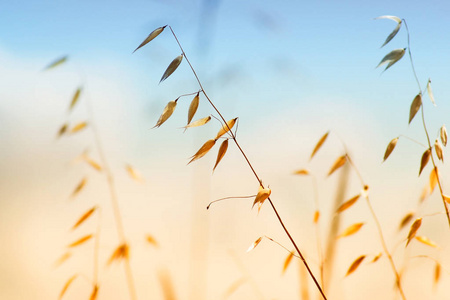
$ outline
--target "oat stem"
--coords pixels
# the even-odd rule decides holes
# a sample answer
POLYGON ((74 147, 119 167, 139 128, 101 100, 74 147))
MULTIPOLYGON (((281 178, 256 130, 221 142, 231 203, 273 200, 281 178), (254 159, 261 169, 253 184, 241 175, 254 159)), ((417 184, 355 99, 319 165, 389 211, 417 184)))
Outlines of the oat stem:
MULTIPOLYGON (((182 53, 190 67, 200 87, 202 92, 210 104, 217 113, 221 119, 227 127, 232 138, 251 170, 256 178, 259 184, 264 188, 262 181, 256 172, 250 161, 238 142, 235 135, 228 126, 226 120, 220 112, 206 93, 199 78, 189 60, 178 39, 171 26, 169 24, 168 28, 169 27, 182 53)), ((327 299, 321 287, 316 278, 309 267, 309 266, 291 235, 287 229, 279 214, 272 201, 269 196, 268 200, 280 224, 293 245, 299 255, 315 284, 317 288, 322 296, 324 300, 328 300, 327 299)))

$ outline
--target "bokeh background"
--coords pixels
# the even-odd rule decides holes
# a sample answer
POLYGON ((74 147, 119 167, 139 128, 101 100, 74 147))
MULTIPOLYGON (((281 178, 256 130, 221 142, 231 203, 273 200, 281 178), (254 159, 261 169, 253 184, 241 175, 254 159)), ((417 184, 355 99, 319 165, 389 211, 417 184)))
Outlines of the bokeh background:
MULTIPOLYGON (((88 118, 86 107, 91 105, 103 148, 114 177, 127 239, 131 247, 131 261, 139 299, 164 299, 160 278, 163 273, 170 277, 177 299, 300 299, 300 287, 309 286, 312 300, 318 297, 310 281, 301 280, 301 265, 296 259, 282 275, 282 267, 288 251, 266 239, 251 252, 245 251, 258 237, 267 235, 289 249, 293 249, 267 203, 259 213, 251 209, 252 199, 227 200, 205 209, 210 201, 229 196, 243 196, 256 194, 259 185, 232 142, 226 156, 212 174, 217 147, 200 160, 187 166, 190 156, 221 127, 217 121, 183 132, 191 97, 181 98, 173 116, 158 129, 152 129, 167 103, 182 94, 196 92, 199 88, 185 60, 165 82, 158 84, 164 69, 181 52, 169 30, 135 53, 131 53, 153 29, 168 24, 172 26, 206 90, 227 119, 239 117, 238 139, 261 177, 270 186, 276 207, 317 275, 320 259, 317 248, 317 237, 325 244, 333 215, 333 203, 339 188, 348 200, 362 189, 355 172, 350 169, 345 187, 339 181, 345 172, 344 168, 329 177, 325 176, 335 159, 348 150, 369 188, 372 203, 380 220, 390 249, 402 274, 407 299, 448 299, 449 232, 439 195, 435 192, 419 207, 419 199, 432 167, 428 166, 421 177, 417 176, 424 147, 402 137, 387 163, 381 163, 388 142, 401 134, 426 144, 424 129, 418 117, 408 126, 409 106, 418 91, 407 56, 385 72, 375 67, 390 50, 408 46, 405 26, 387 46, 379 48, 396 24, 390 20, 373 20, 379 15, 395 15, 406 19, 411 33, 411 49, 422 89, 431 77, 436 107, 424 96, 425 116, 433 142, 441 125, 448 122, 450 113, 448 75, 450 42, 448 38, 450 4, 443 1, 286 1, 281 3, 272 1, 30 1, 2 1, 0 12, 0 298, 9 300, 36 299, 57 299, 65 282, 74 274, 80 274, 63 299, 88 299, 92 289, 93 241, 72 250, 73 256, 57 268, 55 263, 72 241, 101 227, 99 299, 129 299, 122 263, 105 266, 118 241, 105 174, 73 160, 86 150, 95 161, 101 160, 90 127, 76 134, 57 138, 58 128, 68 120, 72 125, 88 118), (439 244, 439 250, 414 242, 404 249, 408 228, 398 232, 399 221, 410 211, 417 211, 417 217, 426 216, 420 232, 439 244), (69 229, 83 213, 96 204, 102 211, 74 232, 69 229), (332 134, 311 162, 308 158, 318 139, 330 129, 332 134), (443 267, 441 281, 433 284, 434 260, 416 256, 425 255, 439 261, 443 267), (321 207, 320 231, 317 235, 312 220, 316 209, 315 194, 321 207), (144 177, 144 183, 135 182, 124 169, 129 163, 144 177), (83 88, 78 105, 69 115, 68 105, 78 86, 83 88), (49 63, 67 54, 68 61, 54 69, 42 71, 49 63), (69 196, 83 177, 88 179, 85 187, 74 199, 69 196), (304 167, 315 176, 301 177, 291 174, 304 167), (158 241, 158 248, 144 240, 148 233, 158 241)), ((375 225, 363 200, 343 214, 339 231, 354 222, 366 222, 360 233, 336 242, 334 266, 328 293, 330 299, 399 299, 394 286, 394 277, 384 256, 375 265, 366 261, 354 274, 344 277, 350 263, 361 254, 375 255, 382 251, 375 225)), ((203 96, 195 120, 213 113, 203 96)), ((439 164, 445 193, 450 175, 445 165, 439 164)))

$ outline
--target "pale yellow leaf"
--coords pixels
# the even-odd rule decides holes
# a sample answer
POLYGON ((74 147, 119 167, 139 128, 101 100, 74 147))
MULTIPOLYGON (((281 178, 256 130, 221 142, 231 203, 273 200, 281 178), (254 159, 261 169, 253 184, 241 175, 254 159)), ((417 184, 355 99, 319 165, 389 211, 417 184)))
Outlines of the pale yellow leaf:
POLYGON ((146 241, 155 247, 159 247, 158 243, 154 237, 152 235, 148 234, 146 236, 146 241))
POLYGON ((115 249, 115 250, 108 261, 107 265, 109 265, 113 262, 117 260, 124 259, 129 259, 129 246, 125 243, 120 245, 115 249))
POLYGON ((170 63, 170 64, 166 70, 161 78, 160 83, 166 79, 177 69, 181 62, 183 57, 183 54, 182 54, 178 56, 170 63))
POLYGON ((250 252, 251 251, 261 242, 262 238, 263 237, 260 237, 254 242, 253 243, 247 250, 247 252, 250 252))
POLYGON ((71 248, 74 247, 81 245, 90 240, 93 236, 94 235, 91 234, 84 236, 72 243, 67 246, 71 248))
POLYGON ((340 238, 349 236, 354 234, 358 232, 364 224, 365 223, 356 223, 346 228, 337 238, 340 238))
POLYGON ((319 211, 315 211, 313 220, 314 224, 318 224, 316 223, 318 222, 320 217, 320 213, 319 211))
POLYGON ((269 188, 263 188, 260 186, 257 196, 256 196, 254 201, 252 207, 253 208, 255 204, 258 204, 258 211, 259 211, 265 200, 270 197, 271 191, 269 188))
POLYGON ((306 169, 300 169, 296 171, 293 173, 296 175, 308 175, 310 174, 308 170, 306 169))
POLYGON ((398 137, 391 140, 386 149, 384 156, 383 162, 388 158, 394 149, 398 141, 398 137))
POLYGON ((134 168, 130 165, 126 165, 126 169, 131 178, 139 182, 143 182, 144 180, 141 174, 134 168))
POLYGON ((94 206, 82 215, 73 226, 72 229, 73 230, 80 226, 83 222, 84 222, 96 211, 97 207, 98 206, 94 206))
POLYGON ((440 129, 440 138, 443 145, 446 146, 447 144, 447 131, 445 125, 443 125, 440 129))
POLYGON ((431 156, 431 149, 427 149, 423 154, 421 159, 421 163, 420 167, 419 176, 424 168, 427 164, 428 163, 431 156))
POLYGON ((433 93, 431 87, 431 79, 429 79, 427 83, 427 92, 430 99, 434 106, 436 106, 436 105, 433 93))
POLYGON ((186 129, 189 128, 196 127, 204 125, 210 121, 211 120, 211 116, 209 116, 195 121, 191 123, 186 126, 182 127, 186 129))
POLYGON ((151 41, 159 35, 164 29, 167 25, 160 27, 152 31, 146 38, 133 52, 133 53, 151 41))
POLYGON ((79 183, 76 187, 72 193, 71 197, 74 197, 80 193, 81 191, 85 186, 87 182, 87 178, 85 176, 79 183))
POLYGON ((233 128, 238 118, 234 118, 234 119, 229 120, 226 124, 222 126, 222 127, 219 131, 216 137, 217 140, 219 138, 233 128))
POLYGON ((68 279, 64 286, 63 287, 59 295, 58 299, 61 300, 65 294, 69 287, 72 283, 77 277, 78 275, 76 274, 74 275, 68 279))
POLYGON ((329 176, 345 164, 347 160, 347 156, 346 155, 342 155, 344 156, 339 157, 334 163, 330 169, 328 176, 329 176))
POLYGON ((196 160, 201 158, 208 153, 209 150, 215 145, 216 141, 216 139, 210 139, 202 145, 202 147, 192 156, 190 162, 187 164, 189 164, 196 160))
POLYGON ((439 178, 439 171, 437 167, 433 168, 430 174, 429 180, 430 190, 430 194, 432 193, 434 189, 438 182, 439 178))
POLYGON ((77 124, 71 129, 71 133, 73 134, 78 132, 86 128, 88 124, 86 123, 88 122, 81 122, 77 124))
POLYGON ((365 258, 366 256, 367 255, 362 255, 356 259, 350 266, 345 276, 347 276, 354 272, 359 266, 365 258))
POLYGON ((158 127, 160 127, 173 113, 176 107, 178 99, 171 101, 165 106, 165 107, 156 124, 153 128, 158 127))
POLYGON ((199 105, 199 91, 196 96, 193 99, 190 105, 188 113, 188 120, 187 125, 189 125, 197 110, 199 105))
POLYGON ((422 104, 422 95, 420 92, 414 99, 412 103, 411 102, 409 118, 409 123, 411 123, 411 122, 420 108, 422 104))
POLYGON ((80 97, 81 91, 82 93, 82 89, 80 86, 76 91, 73 96, 69 107, 69 111, 71 111, 75 106, 77 104, 80 97))
POLYGON ((355 204, 360 197, 360 194, 358 194, 345 202, 337 209, 336 213, 340 213, 351 207, 354 203, 355 204))
POLYGON ((415 239, 424 244, 431 247, 435 248, 439 248, 437 244, 436 243, 432 241, 428 238, 424 236, 415 236, 415 239))
POLYGON ((399 226, 399 230, 400 230, 404 227, 411 221, 414 216, 414 213, 410 212, 406 214, 401 221, 399 226))
POLYGON ((422 223, 422 218, 417 218, 411 226, 407 239, 406 247, 407 246, 410 242, 415 236, 422 223))
POLYGON ((390 67, 398 61, 404 56, 406 48, 399 48, 401 49, 396 49, 387 54, 381 61, 377 66, 377 68, 382 65, 386 63, 389 63, 383 72, 390 68, 390 67))
POLYGON ((64 56, 62 57, 57 59, 51 63, 46 67, 45 66, 44 71, 47 70, 52 69, 66 62, 68 58, 68 56, 64 56))
POLYGON ((311 154, 310 159, 311 160, 321 147, 323 145, 329 134, 329 131, 322 136, 315 146, 311 154))
POLYGON ((283 267, 282 273, 284 273, 290 264, 292 260, 293 256, 294 258, 294 253, 295 252, 291 251, 286 258, 284 262, 283 267))
POLYGON ((222 159, 226 153, 228 146, 228 139, 225 139, 222 143, 219 149, 215 165, 214 164, 213 172, 217 166, 222 159))
POLYGON ((443 150, 441 145, 438 139, 436 139, 435 142, 434 146, 436 154, 439 160, 442 160, 440 161, 444 162, 443 154, 443 150))

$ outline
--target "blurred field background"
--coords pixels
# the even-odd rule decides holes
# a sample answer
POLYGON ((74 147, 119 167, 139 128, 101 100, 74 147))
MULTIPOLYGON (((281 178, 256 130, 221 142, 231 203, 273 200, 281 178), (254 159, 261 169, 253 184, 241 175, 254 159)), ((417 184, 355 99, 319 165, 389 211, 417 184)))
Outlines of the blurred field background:
MULTIPOLYGON (((92 276, 93 241, 74 249, 72 257, 58 268, 53 265, 72 241, 96 229, 97 217, 90 220, 74 233, 70 229, 79 216, 95 204, 101 206, 100 275, 99 299, 121 300, 129 298, 121 263, 106 266, 106 262, 118 243, 105 177, 86 164, 72 161, 88 148, 93 159, 99 160, 90 129, 57 139, 57 131, 68 118, 72 124, 86 120, 86 101, 91 103, 107 159, 114 174, 126 235, 131 247, 131 261, 139 299, 164 299, 158 273, 169 273, 177 299, 223 299, 232 284, 245 279, 227 299, 301 299, 298 260, 282 275, 283 264, 288 252, 266 239, 250 253, 245 250, 260 236, 266 235, 292 249, 268 205, 251 211, 252 199, 234 200, 218 203, 206 211, 207 204, 217 198, 256 194, 258 184, 233 145, 212 176, 216 150, 186 167, 190 156, 221 127, 216 120, 201 128, 193 128, 183 133, 190 97, 180 100, 174 115, 160 128, 151 130, 166 104, 180 95, 199 90, 185 60, 170 78, 157 85, 166 67, 180 52, 168 30, 135 54, 131 53, 155 27, 171 24, 207 91, 227 119, 240 117, 238 138, 265 183, 270 185, 274 202, 316 274, 319 261, 313 224, 314 192, 311 178, 292 175, 293 171, 305 167, 317 176, 321 209, 321 239, 326 239, 341 170, 327 179, 326 174, 336 158, 344 153, 342 139, 370 188, 371 199, 399 269, 405 268, 403 281, 407 299, 448 299, 449 229, 443 214, 425 218, 421 233, 440 244, 438 250, 415 242, 403 249, 408 230, 397 231, 401 217, 417 207, 422 189, 427 183, 430 166, 417 178, 423 147, 402 139, 388 161, 381 165, 386 145, 400 133, 424 142, 426 138, 419 118, 408 125, 409 105, 418 92, 406 56, 386 73, 374 68, 389 50, 407 46, 404 27, 389 45, 379 48, 396 24, 388 20, 372 20, 377 16, 389 14, 405 18, 411 31, 411 48, 422 85, 431 77, 437 108, 424 98, 428 126, 433 139, 450 114, 448 75, 450 41, 448 37, 450 4, 440 1, 325 2, 207 1, 10 1, 1 4, 0 11, 0 290, 0 299, 57 299, 66 280, 75 273, 92 276), (308 158, 316 142, 329 129, 333 133, 311 163, 308 158), (444 266, 439 283, 433 284, 434 262, 416 255, 430 255, 444 266), (67 110, 76 88, 83 86, 79 104, 69 116, 67 110), (128 163, 141 173, 145 183, 134 182, 124 169, 128 163), (52 70, 42 71, 52 60, 67 54, 68 62, 52 70), (80 180, 87 175, 87 185, 73 200, 69 197, 80 180), (150 233, 160 245, 155 248, 144 239, 150 233)), ((337 241, 334 273, 328 295, 330 299, 397 299, 392 272, 385 257, 375 264, 363 264, 355 273, 344 279, 348 267, 357 256, 382 252, 375 226, 363 201, 342 216, 342 229, 355 222, 367 222, 359 234, 337 241)), ((75 281, 63 299, 88 299, 92 288, 85 279, 75 281)), ((444 211, 436 191, 421 207, 420 215, 444 211)), ((346 200, 361 190, 354 172, 350 171, 346 200)), ((450 176, 447 166, 439 163, 445 193, 450 176)), ((212 112, 202 97, 196 119, 212 112)), ((316 298, 314 287, 310 284, 311 300, 316 298)))

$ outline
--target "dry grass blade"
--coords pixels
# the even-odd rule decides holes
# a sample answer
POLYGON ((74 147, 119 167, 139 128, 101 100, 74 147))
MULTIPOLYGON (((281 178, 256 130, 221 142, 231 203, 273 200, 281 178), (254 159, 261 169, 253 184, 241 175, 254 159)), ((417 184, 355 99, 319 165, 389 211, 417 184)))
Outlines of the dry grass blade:
POLYGON ((77 277, 78 275, 76 274, 74 275, 68 279, 64 286, 63 287, 59 295, 58 299, 61 300, 67 291, 70 286, 77 277))
POLYGON ((62 125, 58 131, 57 138, 59 138, 66 133, 68 128, 68 124, 66 123, 62 125))
POLYGON ((86 128, 88 124, 87 122, 81 122, 77 124, 71 129, 70 133, 71 132, 73 134, 78 132, 86 128))
POLYGON ((237 117, 233 119, 232 119, 227 122, 227 124, 223 125, 223 126, 219 131, 216 137, 217 140, 219 138, 233 128, 238 118, 237 117))
POLYGON ((93 290, 90 296, 90 300, 95 300, 97 299, 99 286, 98 285, 94 285, 93 290))
POLYGON ((395 28, 387 38, 381 47, 385 46, 388 43, 393 39, 398 32, 401 26, 402 21, 401 20, 400 18, 393 16, 381 16, 374 19, 390 19, 396 22, 397 22, 397 26, 395 28))
POLYGON ((397 143, 399 138, 398 137, 391 140, 386 149, 384 156, 383 162, 388 158, 394 149, 397 143))
POLYGON ((360 194, 358 194, 345 202, 337 209, 336 213, 340 213, 351 207, 351 206, 355 204, 360 197, 360 194))
POLYGON ((434 106, 436 106, 436 105, 433 93, 431 87, 431 80, 429 79, 427 83, 427 92, 430 99, 434 106))
POLYGON ((129 174, 131 178, 139 182, 143 182, 144 181, 140 173, 134 168, 130 165, 126 165, 126 169, 128 174, 129 174))
POLYGON ((213 172, 217 166, 222 159, 226 153, 228 146, 228 139, 225 139, 222 143, 219 149, 215 165, 214 164, 213 172))
POLYGON ((317 143, 313 150, 311 154, 310 159, 311 160, 321 147, 323 145, 329 134, 329 131, 325 133, 320 139, 317 143))
POLYGON ((118 246, 110 257, 107 263, 107 265, 109 265, 113 262, 117 260, 124 259, 129 259, 129 246, 125 243, 123 244, 118 246))
POLYGON ((67 252, 65 253, 60 257, 58 259, 55 263, 54 266, 57 267, 59 266, 69 259, 72 255, 70 252, 67 252))
POLYGON ((354 234, 358 232, 365 223, 356 223, 348 227, 339 235, 336 237, 339 238, 346 237, 354 234))
POLYGON ((438 182, 439 178, 439 171, 437 167, 433 168, 430 174, 429 180, 430 190, 430 194, 432 193, 434 189, 438 182))
POLYGON ((320 211, 315 211, 313 221, 314 224, 317 224, 319 220, 320 216, 320 211))
POLYGON ((406 48, 402 48, 400 49, 396 49, 387 54, 380 62, 377 66, 376 68, 386 63, 389 63, 383 72, 390 68, 390 67, 398 61, 404 56, 406 48))
POLYGON ((308 175, 311 173, 306 169, 299 169, 301 170, 294 171, 294 173, 292 174, 299 175, 308 175))
POLYGON ((69 112, 72 111, 76 104, 77 104, 80 97, 81 91, 82 93, 82 89, 80 86, 75 92, 72 98, 69 108, 69 112))
POLYGON ((261 207, 266 199, 270 196, 271 192, 272 191, 268 188, 263 188, 260 186, 257 196, 256 196, 254 201, 252 207, 253 208, 255 204, 258 204, 258 212, 260 211, 261 207))
POLYGON ((160 127, 173 113, 176 107, 178 99, 171 101, 167 104, 159 118, 156 124, 153 128, 158 127, 160 127))
POLYGON ((199 91, 196 96, 195 96, 191 102, 188 113, 188 120, 187 125, 189 125, 193 118, 198 108, 199 104, 199 91))
POLYGON ((365 259, 366 255, 362 255, 356 259, 350 266, 345 276, 347 276, 354 272, 360 265, 364 259, 365 259))
POLYGON ((148 234, 146 236, 146 241, 155 247, 159 247, 158 243, 154 237, 152 235, 148 234))
POLYGON ((262 238, 263 237, 259 237, 256 241, 252 243, 252 245, 248 248, 246 252, 250 252, 251 251, 261 242, 262 238))
POLYGON ((422 223, 422 218, 417 218, 411 226, 407 239, 406 247, 407 246, 410 242, 415 236, 422 223))
POLYGON ((204 125, 210 121, 211 120, 211 116, 209 116, 195 121, 191 123, 186 126, 182 127, 186 129, 189 128, 196 127, 204 125))
POLYGON ((422 104, 422 96, 420 92, 414 99, 410 107, 409 122, 410 124, 411 122, 420 108, 422 104))
POLYGON ((421 163, 420 167, 419 176, 424 168, 427 164, 428 163, 431 156, 431 148, 428 148, 423 154, 421 159, 421 163))
POLYGON ((442 160, 440 161, 444 162, 443 154, 443 150, 441 144, 440 144, 438 139, 436 139, 435 142, 434 146, 436 154, 439 160, 442 160))
POLYGON ((440 137, 441 141, 444 146, 444 148, 447 144, 447 139, 448 141, 447 135, 447 131, 445 125, 443 125, 440 129, 440 137))
POLYGON ((177 69, 181 62, 183 57, 183 54, 182 54, 178 56, 170 63, 170 64, 164 73, 160 80, 160 83, 166 79, 177 69))
POLYGON ((71 248, 79 246, 85 243, 90 240, 93 236, 93 234, 89 234, 89 235, 84 236, 72 243, 67 246, 71 248))
POLYGON ((202 147, 192 156, 190 162, 187 164, 189 164, 196 160, 201 158, 208 153, 215 144, 216 143, 216 139, 210 139, 202 145, 202 147))
POLYGON ((295 252, 291 251, 286 258, 284 262, 283 267, 282 273, 284 273, 287 269, 289 266, 291 262, 293 257, 294 257, 294 253, 295 252))
POLYGON ((400 230, 406 226, 412 219, 414 217, 414 213, 410 212, 405 215, 401 221, 399 226, 399 230, 400 230))
POLYGON ((428 238, 424 236, 415 236, 415 239, 420 242, 428 246, 435 248, 439 248, 439 247, 436 243, 432 241, 428 238))
POLYGON ((441 266, 437 261, 435 266, 434 273, 434 280, 435 284, 438 283, 439 279, 440 279, 441 271, 441 266))
POLYGON ((347 156, 346 155, 342 155, 344 156, 339 157, 334 163, 330 169, 328 176, 329 176, 334 173, 334 172, 345 164, 347 160, 347 156))
POLYGON ((45 66, 44 71, 47 70, 53 69, 54 68, 66 62, 68 58, 68 56, 64 56, 62 57, 57 59, 51 63, 46 67, 45 66))
POLYGON ((85 186, 87 182, 87 178, 85 176, 79 183, 76 187, 72 193, 71 197, 75 197, 77 195, 82 191, 85 186))
POLYGON ((95 206, 93 207, 83 214, 73 226, 72 229, 73 230, 80 226, 83 223, 96 211, 97 207, 98 206, 95 206))
POLYGON ((147 37, 133 52, 133 53, 137 51, 140 48, 144 46, 155 38, 164 30, 167 25, 158 28, 152 31, 147 37))

